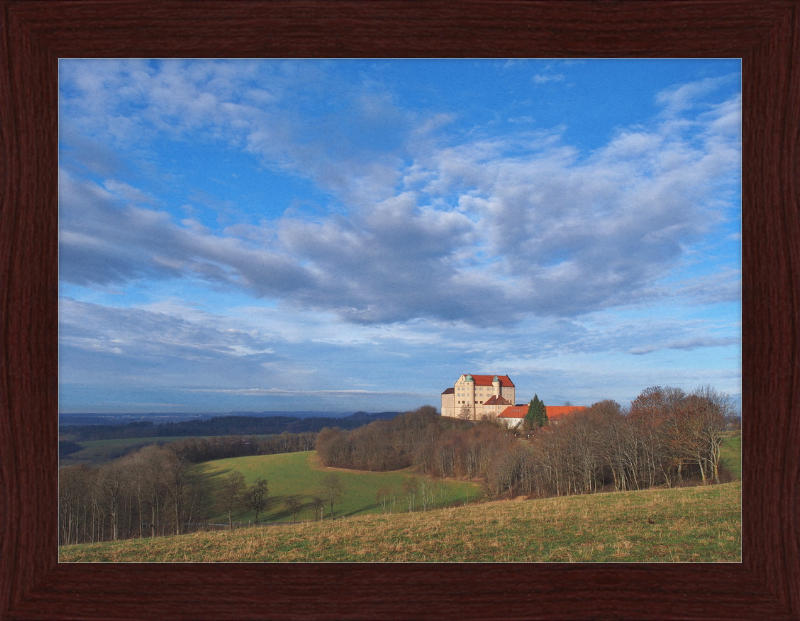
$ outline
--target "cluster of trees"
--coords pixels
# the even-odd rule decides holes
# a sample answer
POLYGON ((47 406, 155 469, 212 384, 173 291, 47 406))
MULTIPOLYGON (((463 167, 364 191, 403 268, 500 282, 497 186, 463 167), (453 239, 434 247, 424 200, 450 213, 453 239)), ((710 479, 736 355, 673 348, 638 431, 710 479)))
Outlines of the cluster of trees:
POLYGON ((217 508, 227 514, 230 526, 233 530, 233 514, 240 507, 255 511, 255 523, 259 524, 259 515, 268 507, 269 499, 269 491, 268 482, 262 478, 258 478, 252 486, 247 487, 244 475, 240 472, 236 471, 224 478, 217 496, 217 508))
POLYGON ((447 430, 466 430, 472 428, 471 422, 440 417, 433 406, 424 406, 416 410, 400 415, 389 421, 376 421, 351 431, 346 431, 339 428, 326 428, 320 431, 317 437, 316 448, 321 461, 325 466, 376 471, 386 471, 406 468, 416 463, 415 455, 423 444, 447 430))
POLYGON ((376 501, 382 508, 384 512, 392 513, 402 511, 412 512, 420 509, 424 511, 441 504, 446 494, 446 489, 438 479, 410 477, 404 480, 399 489, 394 486, 385 486, 380 488, 376 495, 376 501))
MULTIPOLYGON (((530 420, 525 421, 525 431, 540 429, 524 440, 495 422, 486 420, 473 424, 437 416, 434 408, 427 406, 389 422, 373 423, 356 431, 322 430, 317 438, 318 453, 324 465, 370 470, 390 470, 415 466, 419 472, 438 477, 454 477, 484 480, 489 495, 522 494, 545 496, 596 492, 602 489, 624 490, 641 489, 660 485, 675 486, 691 481, 721 481, 720 450, 726 423, 734 413, 731 397, 706 386, 688 394, 677 388, 651 387, 642 392, 627 410, 613 401, 602 401, 562 419, 556 424, 548 424, 544 405, 535 397, 529 408, 530 420)), ((392 495, 385 491, 379 500, 382 505, 391 501, 392 495)))
MULTIPOLYGON (((296 452, 313 450, 316 442, 316 432, 306 432, 298 433, 285 432, 262 439, 250 436, 227 436, 204 438, 188 438, 171 442, 155 442, 174 452, 191 463, 198 463, 221 459, 246 456, 296 452)), ((59 458, 64 458, 83 449, 82 445, 68 441, 59 441, 59 458)), ((122 447, 118 452, 109 454, 109 458, 118 458, 139 451, 139 446, 122 447)))
POLYGON ((315 445, 317 433, 313 432, 294 433, 284 432, 261 440, 254 437, 229 436, 206 438, 190 438, 169 443, 165 446, 191 463, 199 463, 207 461, 244 456, 277 454, 312 450, 315 445))
POLYGON ((642 392, 627 411, 613 401, 602 401, 571 415, 533 435, 528 443, 520 443, 493 465, 487 484, 493 494, 520 493, 544 496, 589 493, 605 489, 624 491, 663 485, 677 486, 692 482, 717 482, 729 476, 720 466, 720 450, 728 417, 734 412, 729 396, 705 386, 689 394, 678 388, 651 387, 642 392))
MULTIPOLYGON (((269 507, 268 484, 266 480, 260 478, 250 487, 246 486, 243 474, 239 472, 234 472, 223 479, 217 499, 217 508, 228 515, 229 527, 234 529, 233 516, 236 511, 242 509, 255 511, 255 523, 259 524, 259 514, 269 507)), ((285 508, 292 516, 293 522, 302 510, 308 506, 313 510, 315 519, 324 519, 325 506, 329 506, 329 517, 333 519, 335 505, 345 498, 346 489, 340 476, 336 473, 329 473, 322 479, 320 488, 311 496, 310 503, 304 504, 300 497, 296 495, 288 496, 285 500, 285 508)))
POLYGON ((333 519, 335 515, 335 505, 340 502, 345 498, 347 491, 345 486, 339 474, 334 472, 326 474, 323 478, 319 489, 311 495, 310 503, 304 504, 298 496, 291 496, 287 498, 285 503, 287 509, 292 515, 293 522, 297 516, 306 506, 312 508, 315 521, 325 519, 325 506, 329 507, 329 511, 328 515, 329 519, 333 519))
POLYGON ((174 452, 161 446, 150 445, 137 452, 97 468, 90 468, 83 465, 62 467, 59 474, 59 544, 80 543, 182 533, 185 524, 197 519, 204 490, 202 485, 188 476, 189 462, 174 452))
MULTIPOLYGON (((261 477, 248 487, 241 472, 234 472, 223 478, 219 485, 212 486, 208 477, 189 475, 191 462, 181 442, 174 445, 149 445, 136 452, 96 468, 79 465, 61 467, 59 475, 59 545, 170 535, 185 533, 188 525, 208 520, 211 506, 227 516, 232 529, 235 514, 243 510, 254 511, 256 524, 270 506, 269 484, 261 477)), ((320 488, 311 499, 310 505, 316 518, 323 519, 326 507, 333 518, 335 506, 345 497, 346 489, 338 473, 330 473, 323 478, 320 488)), ((307 506, 296 495, 286 498, 286 509, 295 517, 307 506)), ((290 434, 288 438, 294 440, 305 434, 290 434)), ((289 441, 288 448, 296 446, 289 441)))
POLYGON ((501 425, 485 420, 477 423, 439 416, 432 406, 423 406, 415 411, 404 414, 391 421, 378 421, 349 432, 339 429, 323 429, 317 436, 316 448, 321 461, 325 466, 377 471, 395 470, 414 466, 422 473, 438 477, 479 478, 488 476, 492 464, 501 455, 511 450, 519 441, 501 425))

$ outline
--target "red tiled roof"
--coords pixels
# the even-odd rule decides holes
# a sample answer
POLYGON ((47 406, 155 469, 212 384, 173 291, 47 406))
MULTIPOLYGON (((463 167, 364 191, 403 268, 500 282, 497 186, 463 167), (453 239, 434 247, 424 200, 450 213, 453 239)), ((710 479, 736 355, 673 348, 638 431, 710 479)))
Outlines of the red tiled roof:
POLYGON ((501 396, 494 395, 485 401, 483 405, 511 405, 511 402, 510 402, 501 396))
MULTIPOLYGON (((471 375, 475 382, 475 386, 492 386, 492 381, 495 375, 471 375)), ((514 386, 513 382, 512 382, 508 376, 504 375, 496 375, 500 381, 501 386, 514 386)))
POLYGON ((509 406, 498 415, 498 417, 509 418, 524 418, 527 413, 528 407, 527 405, 525 406, 509 406))
POLYGON ((584 406, 546 406, 546 413, 549 420, 560 418, 566 415, 574 412, 583 410, 588 409, 584 406))
POLYGON ((449 394, 454 394, 454 388, 448 388, 442 392, 442 395, 449 394))
MULTIPOLYGON (((585 410, 586 406, 545 406, 548 419, 551 420, 561 418, 570 413, 577 411, 585 410)), ((507 408, 497 416, 499 417, 510 418, 524 418, 528 410, 528 405, 522 406, 512 406, 507 408)))

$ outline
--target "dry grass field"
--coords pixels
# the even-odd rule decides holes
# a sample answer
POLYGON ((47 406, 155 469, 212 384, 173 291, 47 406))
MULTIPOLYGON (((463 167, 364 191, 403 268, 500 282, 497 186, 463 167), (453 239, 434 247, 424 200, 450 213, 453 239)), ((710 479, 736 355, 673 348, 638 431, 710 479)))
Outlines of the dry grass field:
POLYGON ((356 516, 333 521, 246 528, 232 531, 203 532, 180 536, 61 547, 61 562, 741 562, 741 481, 721 485, 488 503, 413 513, 356 516))

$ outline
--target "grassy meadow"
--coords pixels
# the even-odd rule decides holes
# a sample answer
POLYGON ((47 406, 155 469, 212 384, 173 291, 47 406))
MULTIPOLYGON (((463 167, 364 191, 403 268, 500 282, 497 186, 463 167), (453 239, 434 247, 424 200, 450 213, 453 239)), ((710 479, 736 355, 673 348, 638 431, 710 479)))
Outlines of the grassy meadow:
MULTIPOLYGON (((311 496, 321 490, 321 483, 326 474, 334 471, 339 474, 346 490, 343 500, 334 506, 334 517, 342 517, 381 512, 383 508, 376 502, 377 491, 383 487, 392 487, 398 492, 394 508, 406 510, 406 506, 400 497, 400 490, 404 480, 413 477, 419 480, 430 479, 413 473, 409 469, 391 472, 367 472, 324 468, 319 462, 315 451, 253 456, 225 459, 202 463, 193 468, 192 475, 205 478, 210 492, 206 507, 213 516, 210 521, 220 523, 229 521, 224 513, 213 514, 213 497, 224 477, 234 471, 243 472, 247 485, 251 485, 260 477, 268 481, 270 504, 266 512, 259 516, 260 521, 268 522, 281 521, 291 521, 293 517, 287 510, 285 503, 289 496, 298 497, 304 506, 296 520, 312 519, 311 496)), ((478 500, 482 496, 479 484, 466 481, 441 481, 437 505, 441 506, 478 500)), ((255 519, 254 511, 240 510, 232 516, 235 521, 248 522, 255 519)))
POLYGON ((179 536, 60 547, 59 556, 61 562, 741 562, 741 481, 721 485, 496 502, 409 513, 362 515, 346 519, 237 529, 233 531, 202 532, 179 536))
POLYGON ((730 472, 736 480, 741 480, 742 474, 742 436, 740 431, 729 434, 722 443, 721 450, 721 462, 726 469, 730 472))

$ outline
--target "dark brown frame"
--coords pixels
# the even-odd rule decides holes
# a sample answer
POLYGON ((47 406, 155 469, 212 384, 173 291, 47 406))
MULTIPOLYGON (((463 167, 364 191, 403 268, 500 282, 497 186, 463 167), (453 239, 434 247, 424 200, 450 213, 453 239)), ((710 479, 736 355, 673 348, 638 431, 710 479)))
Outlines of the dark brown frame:
POLYGON ((798 194, 800 131, 800 5, 797 0, 595 1, 300 1, 12 0, 2 3, 0 70, 0 208, 0 580, 1 619, 206 619, 551 618, 800 619, 800 413, 796 413, 800 370, 800 215, 798 194), (199 57, 584 57, 742 57, 744 86, 743 265, 744 554, 742 564, 362 565, 233 565, 57 564, 56 516, 57 468, 57 209, 56 204, 57 58, 62 57, 199 57))

